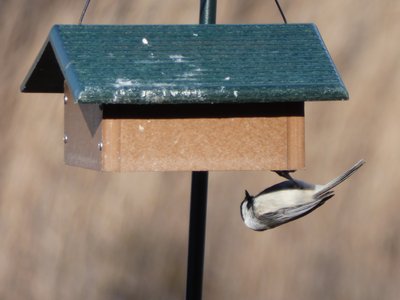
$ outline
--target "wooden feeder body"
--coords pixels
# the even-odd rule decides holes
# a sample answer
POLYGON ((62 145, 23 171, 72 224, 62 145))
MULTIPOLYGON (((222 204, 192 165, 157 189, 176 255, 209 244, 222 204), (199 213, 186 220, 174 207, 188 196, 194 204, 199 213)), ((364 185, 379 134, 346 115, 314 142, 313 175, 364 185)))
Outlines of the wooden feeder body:
POLYGON ((102 25, 55 25, 22 87, 23 92, 65 92, 65 108, 65 162, 70 165, 106 171, 169 170, 284 170, 304 168, 304 100, 331 100, 348 99, 348 94, 314 24, 296 24, 292 25, 140 25, 130 26, 102 25))

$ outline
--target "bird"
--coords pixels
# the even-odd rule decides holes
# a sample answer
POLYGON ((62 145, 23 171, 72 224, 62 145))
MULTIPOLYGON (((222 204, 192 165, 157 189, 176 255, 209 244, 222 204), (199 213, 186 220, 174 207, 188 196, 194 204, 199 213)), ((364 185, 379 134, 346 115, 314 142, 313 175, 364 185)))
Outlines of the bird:
POLYGON ((334 196, 332 189, 347 179, 362 166, 366 161, 360 160, 341 175, 334 179, 323 185, 314 184, 295 179, 289 174, 294 171, 275 171, 278 175, 287 179, 264 190, 254 197, 245 189, 245 197, 240 206, 241 217, 245 225, 249 228, 256 231, 261 231, 268 230, 295 220, 308 214, 322 205, 328 200, 334 196))

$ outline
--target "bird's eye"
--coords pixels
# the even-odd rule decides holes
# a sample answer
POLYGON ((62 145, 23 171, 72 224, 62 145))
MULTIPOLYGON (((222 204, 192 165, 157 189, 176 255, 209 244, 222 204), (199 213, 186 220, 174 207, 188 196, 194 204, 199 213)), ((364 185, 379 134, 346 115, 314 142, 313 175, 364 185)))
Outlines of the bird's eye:
POLYGON ((251 198, 249 199, 247 199, 247 201, 246 205, 247 209, 250 209, 252 205, 253 201, 253 199, 251 198))

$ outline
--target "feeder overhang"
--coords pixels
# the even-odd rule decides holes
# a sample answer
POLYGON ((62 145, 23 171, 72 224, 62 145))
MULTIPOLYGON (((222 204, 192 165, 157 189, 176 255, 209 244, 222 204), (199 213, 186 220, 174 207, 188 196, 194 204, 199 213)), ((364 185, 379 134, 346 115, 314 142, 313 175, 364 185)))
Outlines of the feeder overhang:
POLYGON ((48 38, 21 87, 22 92, 63 93, 65 80, 76 103, 142 104, 237 103, 301 102, 311 100, 341 100, 348 99, 348 93, 316 27, 314 24, 272 24, 267 25, 55 25, 51 30, 48 38))

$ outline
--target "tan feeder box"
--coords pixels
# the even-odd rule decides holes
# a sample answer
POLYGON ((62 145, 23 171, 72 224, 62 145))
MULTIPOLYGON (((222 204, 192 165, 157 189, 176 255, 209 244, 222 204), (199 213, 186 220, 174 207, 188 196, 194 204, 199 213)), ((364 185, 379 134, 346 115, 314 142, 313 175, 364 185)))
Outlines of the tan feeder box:
POLYGON ((305 163, 304 136, 304 100, 337 100, 348 99, 348 94, 315 25, 310 24, 238 25, 203 25, 55 25, 51 30, 49 36, 21 88, 22 92, 64 93, 65 109, 65 162, 69 165, 104 171, 289 170, 303 168, 305 163))

